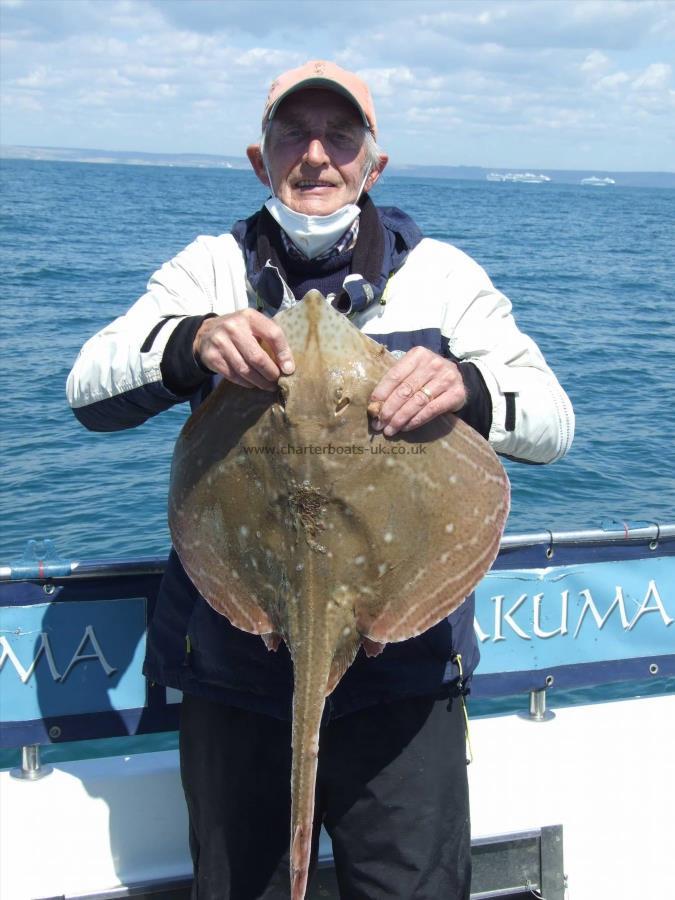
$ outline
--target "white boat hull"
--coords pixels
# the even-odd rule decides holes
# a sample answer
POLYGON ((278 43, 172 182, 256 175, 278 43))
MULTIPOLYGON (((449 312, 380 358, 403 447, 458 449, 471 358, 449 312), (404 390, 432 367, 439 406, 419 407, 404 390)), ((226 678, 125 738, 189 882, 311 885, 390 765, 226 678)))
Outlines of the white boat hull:
MULTIPOLYGON (((472 739, 475 758, 470 770, 473 835, 477 838, 559 824, 563 825, 564 865, 571 900, 657 900, 675 895, 675 868, 672 861, 673 813, 675 806, 675 695, 562 708, 551 721, 534 723, 513 714, 472 720, 472 739)), ((1 817, 0 822, 2 868, 0 894, 3 900, 34 900, 62 895, 67 898, 109 893, 120 887, 188 877, 191 870, 187 841, 187 821, 179 779, 177 753, 168 751, 57 764, 49 775, 35 782, 13 779, 7 770, 0 772, 1 817)))

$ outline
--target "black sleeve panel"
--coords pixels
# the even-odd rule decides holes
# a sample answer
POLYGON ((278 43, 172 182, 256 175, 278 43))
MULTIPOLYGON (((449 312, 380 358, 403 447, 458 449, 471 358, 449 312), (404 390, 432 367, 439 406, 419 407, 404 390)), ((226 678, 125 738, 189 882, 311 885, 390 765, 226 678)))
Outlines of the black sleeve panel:
POLYGON ((80 423, 90 431, 101 432, 120 431, 138 426, 148 419, 185 399, 168 391, 161 382, 157 382, 133 389, 117 396, 98 401, 85 406, 73 408, 73 413, 80 423))
POLYGON ((478 368, 472 362, 460 362, 459 366, 467 393, 467 404, 455 414, 473 428, 487 440, 492 424, 492 403, 490 395, 484 380, 478 368))
POLYGON ((157 322, 145 339, 140 349, 141 353, 149 352, 151 349, 155 339, 166 323, 168 321, 175 318, 180 318, 180 316, 175 315, 171 315, 162 318, 159 322, 157 322))
POLYGON ((214 317, 214 312, 203 316, 193 316, 184 318, 174 330, 167 343, 163 355, 160 368, 164 385, 175 394, 184 397, 192 395, 213 373, 209 371, 193 353, 193 342, 199 328, 206 319, 214 317))

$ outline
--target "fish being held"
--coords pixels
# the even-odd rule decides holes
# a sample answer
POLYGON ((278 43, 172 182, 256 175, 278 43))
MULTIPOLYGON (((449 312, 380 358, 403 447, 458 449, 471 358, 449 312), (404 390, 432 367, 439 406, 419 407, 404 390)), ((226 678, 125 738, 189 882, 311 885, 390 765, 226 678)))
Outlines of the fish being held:
POLYGON ((239 629, 262 636, 270 650, 286 641, 294 667, 291 847, 291 891, 293 900, 304 899, 310 858, 320 726, 324 703, 354 659, 362 643, 369 656, 381 651, 387 642, 406 640, 427 630, 457 608, 491 566, 496 555, 509 507, 509 481, 493 450, 481 436, 454 415, 442 415, 425 426, 389 439, 369 427, 368 404, 372 390, 395 361, 391 354, 331 308, 320 293, 311 290, 300 303, 276 315, 297 361, 294 375, 280 377, 278 394, 222 382, 186 423, 176 445, 171 474, 169 521, 174 545, 188 575, 209 604, 239 629))

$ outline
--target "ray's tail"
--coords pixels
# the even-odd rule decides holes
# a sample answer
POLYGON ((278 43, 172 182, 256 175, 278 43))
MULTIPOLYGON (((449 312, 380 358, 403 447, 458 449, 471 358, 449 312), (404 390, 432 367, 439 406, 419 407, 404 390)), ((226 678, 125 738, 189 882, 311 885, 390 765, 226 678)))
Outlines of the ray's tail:
POLYGON ((308 877, 313 835, 316 779, 318 763, 319 731, 326 695, 331 660, 326 660, 327 665, 311 666, 311 660, 305 659, 294 660, 295 692, 294 690, 292 739, 293 753, 291 790, 292 798, 290 858, 291 900, 304 900, 308 877))

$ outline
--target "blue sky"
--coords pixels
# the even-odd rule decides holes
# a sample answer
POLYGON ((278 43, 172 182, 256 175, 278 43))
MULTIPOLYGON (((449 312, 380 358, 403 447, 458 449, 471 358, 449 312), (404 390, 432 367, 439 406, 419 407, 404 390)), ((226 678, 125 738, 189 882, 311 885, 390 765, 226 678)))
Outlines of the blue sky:
POLYGON ((258 137, 261 109, 269 84, 278 73, 312 58, 331 59, 360 73, 372 87, 379 121, 380 141, 395 163, 654 171, 675 170, 675 3, 670 0, 455 0, 360 0, 336 0, 331 3, 257 0, 1 0, 0 139, 2 143, 160 152, 203 152, 238 156, 258 137))

